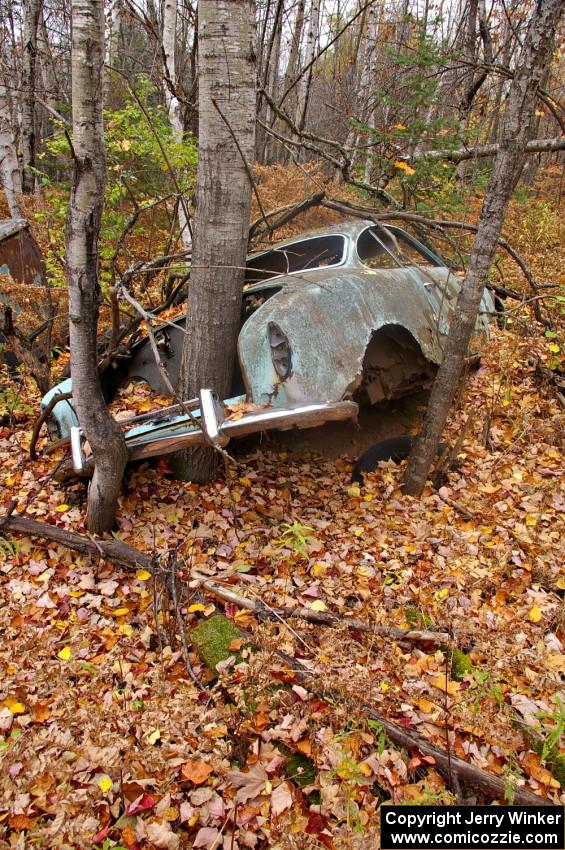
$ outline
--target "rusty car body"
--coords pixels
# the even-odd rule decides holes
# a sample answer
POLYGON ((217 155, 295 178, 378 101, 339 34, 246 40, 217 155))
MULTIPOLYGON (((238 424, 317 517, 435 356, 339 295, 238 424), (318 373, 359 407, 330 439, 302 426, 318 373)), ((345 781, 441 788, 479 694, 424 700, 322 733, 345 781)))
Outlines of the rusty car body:
MULTIPOLYGON (((130 460, 166 454, 191 445, 207 443, 222 447, 233 437, 267 430, 317 426, 326 421, 354 418, 361 403, 373 404, 420 390, 430 385, 442 357, 443 347, 462 280, 447 267, 438 254, 403 229, 361 220, 341 223, 273 246, 248 258, 238 345, 238 357, 230 398, 222 401, 211 388, 204 388, 197 399, 123 422, 130 460), (240 407, 237 417, 229 414, 233 404, 240 407)), ((146 337, 132 348, 130 360, 101 375, 103 390, 108 401, 119 385, 133 379, 146 380, 157 392, 167 392, 146 337)), ((157 333, 160 354, 174 385, 178 378, 184 327, 184 319, 163 325, 157 333)), ((87 465, 82 451, 80 428, 71 401, 60 401, 51 412, 61 436, 71 435, 74 469, 79 474, 87 465)), ((485 331, 495 304, 486 290, 476 330, 485 331)), ((42 401, 44 409, 58 394, 70 391, 70 379, 51 390, 42 401)))

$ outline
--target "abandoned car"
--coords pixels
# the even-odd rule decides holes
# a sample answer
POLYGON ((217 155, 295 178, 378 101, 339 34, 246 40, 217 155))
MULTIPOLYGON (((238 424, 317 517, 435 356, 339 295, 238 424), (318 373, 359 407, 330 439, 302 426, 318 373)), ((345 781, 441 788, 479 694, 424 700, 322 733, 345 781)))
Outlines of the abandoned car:
MULTIPOLYGON (((222 401, 212 388, 203 388, 198 398, 122 422, 130 460, 163 455, 191 445, 207 443, 222 447, 232 438, 266 430, 315 427, 329 420, 355 419, 360 404, 375 404, 429 387, 442 356, 443 345, 462 280, 450 270, 434 251, 400 228, 361 220, 342 223, 284 242, 249 257, 242 306, 238 353, 230 397, 222 401)), ((132 346, 130 359, 102 372, 101 383, 108 402, 119 386, 134 379, 145 380, 156 392, 167 393, 147 337, 132 346)), ((74 472, 85 474, 92 462, 84 456, 82 436, 71 400, 56 402, 50 413, 61 438, 70 436, 74 472)), ((165 324, 155 331, 162 358, 173 386, 178 379, 184 330, 184 319, 165 324)), ((485 291, 477 330, 485 330, 494 306, 490 293, 485 291)), ((69 392, 72 383, 68 379, 50 391, 41 402, 44 410, 60 394, 69 392)))

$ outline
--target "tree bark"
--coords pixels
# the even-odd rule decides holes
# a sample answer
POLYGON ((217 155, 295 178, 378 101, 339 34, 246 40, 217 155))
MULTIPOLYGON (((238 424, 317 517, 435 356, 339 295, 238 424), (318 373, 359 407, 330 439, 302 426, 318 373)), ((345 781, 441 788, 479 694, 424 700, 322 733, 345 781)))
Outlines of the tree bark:
MULTIPOLYGON (((182 141, 184 131, 181 114, 181 106, 175 91, 178 85, 175 53, 178 10, 178 0, 165 0, 163 11, 163 53, 164 61, 163 90, 174 140, 178 142, 182 141)), ((190 225, 188 220, 184 198, 179 198, 178 215, 182 242, 185 250, 192 250, 192 239, 190 225)))
POLYGON ((22 176, 22 189, 24 193, 29 194, 33 193, 35 185, 35 176, 33 170, 35 166, 36 148, 36 117, 35 113, 36 99, 35 87, 36 79, 37 33, 40 13, 42 6, 41 0, 26 0, 23 4, 23 33, 22 80, 21 120, 22 176))
POLYGON ((496 250, 507 205, 513 189, 515 174, 521 169, 532 115, 535 107, 538 88, 552 53, 551 49, 556 28, 563 13, 563 0, 539 0, 531 19, 511 85, 506 105, 499 147, 492 174, 487 187, 477 233, 467 273, 455 307, 441 365, 434 383, 420 435, 415 441, 404 478, 405 493, 417 495, 422 492, 458 385, 470 339, 473 333, 483 292, 488 282, 488 275, 496 250))
MULTIPOLYGON (((199 110, 200 122, 193 263, 189 291, 189 303, 179 391, 182 398, 194 397, 204 387, 213 387, 223 398, 229 393, 236 353, 248 236, 251 201, 251 187, 246 165, 253 162, 255 143, 255 96, 254 0, 201 0, 199 7, 198 32, 199 54, 199 110)), ((194 481, 208 481, 214 474, 218 457, 212 449, 204 448, 183 452, 177 460, 177 474, 194 481)))
POLYGON ((302 76, 298 84, 298 92, 297 97, 298 103, 295 122, 299 130, 304 129, 307 114, 313 70, 312 64, 315 54, 319 35, 320 13, 320 4, 319 0, 311 0, 311 4, 309 14, 309 21, 305 46, 303 68, 308 68, 307 73, 302 76))
POLYGON ((66 234, 66 256, 69 290, 69 315, 72 383, 74 404, 80 423, 93 452, 95 469, 89 490, 87 523, 90 531, 98 533, 110 530, 114 522, 116 506, 127 456, 125 442, 119 426, 111 417, 104 400, 98 376, 96 336, 101 293, 98 278, 98 243, 103 205, 106 172, 102 110, 102 71, 104 40, 104 15, 103 0, 72 0, 72 105, 74 172, 66 234))
POLYGON ((9 94, 3 80, 0 76, 0 174, 11 217, 19 219, 20 215, 16 194, 22 192, 21 177, 17 157, 13 129, 13 119, 9 94))

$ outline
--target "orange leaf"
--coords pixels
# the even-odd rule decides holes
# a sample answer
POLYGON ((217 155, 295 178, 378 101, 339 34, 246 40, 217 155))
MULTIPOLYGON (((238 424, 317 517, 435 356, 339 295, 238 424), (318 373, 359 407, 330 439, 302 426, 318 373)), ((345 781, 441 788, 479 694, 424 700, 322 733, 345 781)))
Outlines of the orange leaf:
POLYGON ((182 779, 192 782, 195 785, 201 785, 206 781, 213 770, 212 766, 200 759, 195 759, 189 761, 182 765, 181 772, 182 779))
POLYGON ((309 739, 303 739, 296 744, 296 748, 305 755, 310 756, 312 751, 311 742, 309 739))

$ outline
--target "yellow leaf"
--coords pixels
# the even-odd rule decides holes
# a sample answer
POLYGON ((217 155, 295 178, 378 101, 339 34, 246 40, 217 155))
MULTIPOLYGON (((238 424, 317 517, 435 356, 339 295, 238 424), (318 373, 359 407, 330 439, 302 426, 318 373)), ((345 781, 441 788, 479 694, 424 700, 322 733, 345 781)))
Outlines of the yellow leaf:
POLYGON ((533 605, 529 612, 529 618, 532 623, 537 623, 541 621, 543 616, 541 609, 538 605, 533 605))
POLYGON ((133 627, 129 624, 120 624, 118 628, 118 631, 122 634, 129 637, 133 634, 133 627))
POLYGON ((446 681, 446 677, 444 674, 440 674, 435 678, 431 681, 431 685, 447 693, 452 696, 456 695, 460 687, 460 683, 452 681, 448 679, 446 681))
POLYGON ((136 578, 141 581, 146 581, 150 579, 152 577, 150 572, 146 570, 142 569, 136 574, 136 578))
POLYGON ((535 526, 536 525, 538 521, 538 517, 536 515, 532 514, 528 514, 527 516, 526 514, 526 526, 531 527, 535 526))
POLYGON ((436 705, 431 701, 423 697, 421 697, 414 700, 416 706, 422 711, 427 714, 431 714, 436 708, 436 705))
POLYGON ((71 654, 71 650, 70 646, 66 646, 60 650, 58 654, 58 658, 66 662, 70 660, 71 654))
POLYGON ((358 497, 361 495, 361 491, 359 485, 355 484, 347 488, 347 494, 353 497, 358 497))
POLYGON ((24 704, 12 698, 8 698, 6 701, 6 705, 9 710, 13 715, 17 715, 24 714, 26 711, 24 704))
POLYGON ((153 745, 159 740, 161 736, 160 731, 159 729, 155 729, 147 736, 148 744, 153 745))
POLYGON ((103 775, 98 781, 98 785, 104 794, 106 794, 112 789, 113 783, 112 779, 108 775, 103 775))
POLYGON ((234 617, 234 621, 239 624, 245 627, 245 626, 250 625, 253 620, 253 612, 246 610, 240 610, 235 613, 234 617))
POLYGON ((188 611, 190 613, 202 611, 205 611, 206 607, 206 606, 201 603, 196 603, 189 606, 188 611))
POLYGON ((559 589, 564 590, 565 590, 565 577, 560 577, 559 579, 558 577, 556 584, 559 589))
POLYGON ((323 562, 316 562, 311 569, 311 575, 314 577, 319 577, 327 575, 327 565, 323 562))
POLYGON ((390 685, 386 682, 381 682, 380 686, 380 690, 383 692, 387 692, 390 688, 390 685))
POLYGON ((321 612, 326 611, 328 610, 326 604, 321 600, 316 600, 312 602, 310 606, 312 610, 321 612))
POLYGON ((393 129, 400 130, 405 130, 407 129, 406 126, 401 123, 398 123, 394 125, 393 129))
POLYGON ((69 510, 69 505, 65 504, 60 504, 62 505, 59 505, 55 508, 56 512, 63 513, 69 510))
POLYGON ((435 593, 434 592, 434 597, 437 601, 441 601, 445 600, 448 596, 449 594, 449 590, 445 587, 440 590, 435 593))
POLYGON ((251 486, 251 481, 247 476, 239 477, 239 481, 243 486, 247 486, 247 487, 251 486))
POLYGON ((111 611, 111 615, 115 617, 126 616, 124 615, 128 614, 130 609, 127 607, 121 607, 111 611))
POLYGON ((412 175, 416 173, 415 169, 413 168, 405 162, 399 161, 395 161, 394 166, 398 169, 404 171, 407 175, 412 175))

